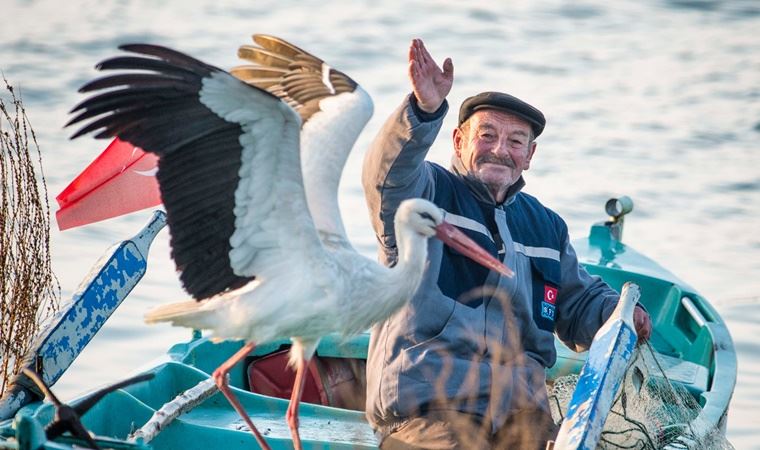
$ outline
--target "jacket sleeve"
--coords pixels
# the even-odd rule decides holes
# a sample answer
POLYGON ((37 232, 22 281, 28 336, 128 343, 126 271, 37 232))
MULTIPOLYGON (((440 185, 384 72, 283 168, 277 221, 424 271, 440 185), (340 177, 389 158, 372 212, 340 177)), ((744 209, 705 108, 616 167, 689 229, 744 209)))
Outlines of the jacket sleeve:
POLYGON ((558 336, 568 347, 577 351, 584 351, 589 348, 597 331, 611 315, 619 298, 619 294, 608 285, 599 277, 590 275, 579 263, 574 249, 565 234, 563 249, 560 256, 561 272, 561 284, 559 288, 558 311, 555 329, 558 336))
MULTIPOLYGON (((417 197, 432 199, 435 190, 433 173, 429 163, 425 163, 425 158, 439 131, 448 106, 446 101, 436 113, 426 114, 414 106, 413 95, 409 95, 387 120, 368 150, 365 156, 362 175, 363 186, 373 228, 385 251, 395 249, 395 241, 393 219, 399 204, 405 199, 417 197)), ((395 255, 384 255, 391 260, 395 260, 395 255)))

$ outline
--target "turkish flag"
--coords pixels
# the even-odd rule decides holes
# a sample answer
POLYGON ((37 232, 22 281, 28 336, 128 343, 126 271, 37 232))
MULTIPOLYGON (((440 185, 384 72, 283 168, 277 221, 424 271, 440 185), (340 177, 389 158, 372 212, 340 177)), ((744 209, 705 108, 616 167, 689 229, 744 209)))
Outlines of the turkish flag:
POLYGON ((553 305, 556 303, 558 293, 558 289, 554 287, 547 285, 545 285, 545 294, 544 301, 553 305))
POLYGON ((59 229, 63 230, 103 220, 162 204, 158 183, 155 177, 158 160, 157 156, 116 138, 104 151, 56 197, 59 207, 56 216, 59 229))

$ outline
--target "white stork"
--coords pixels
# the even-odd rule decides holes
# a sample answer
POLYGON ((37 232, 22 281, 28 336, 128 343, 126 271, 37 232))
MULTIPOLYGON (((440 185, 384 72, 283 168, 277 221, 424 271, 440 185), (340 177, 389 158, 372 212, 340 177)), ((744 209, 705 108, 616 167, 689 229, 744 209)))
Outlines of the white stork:
POLYGON ((140 55, 109 58, 96 67, 101 70, 122 69, 127 71, 97 79, 80 88, 81 92, 109 89, 84 101, 71 111, 82 111, 68 123, 89 122, 72 137, 99 130, 96 138, 119 138, 159 156, 157 176, 168 219, 172 252, 184 288, 195 300, 159 306, 146 314, 146 322, 168 322, 180 326, 211 330, 216 339, 243 339, 247 344, 212 373, 216 383, 250 428, 262 448, 270 448, 227 385, 227 372, 259 343, 291 337, 290 363, 296 368, 296 379, 286 417, 297 449, 302 447, 298 432, 298 409, 306 367, 323 335, 336 332, 346 335, 360 333, 400 309, 419 286, 425 265, 428 237, 436 236, 491 269, 511 274, 499 261, 444 221, 444 213, 430 202, 416 198, 402 203, 394 217, 399 258, 394 268, 388 268, 358 254, 347 240, 338 208, 337 191, 342 168, 354 141, 372 114, 372 102, 366 92, 349 77, 293 45, 271 36, 255 35, 256 46, 241 46, 239 55, 258 64, 232 69, 236 76, 171 49, 146 44, 124 45, 120 49, 140 55))

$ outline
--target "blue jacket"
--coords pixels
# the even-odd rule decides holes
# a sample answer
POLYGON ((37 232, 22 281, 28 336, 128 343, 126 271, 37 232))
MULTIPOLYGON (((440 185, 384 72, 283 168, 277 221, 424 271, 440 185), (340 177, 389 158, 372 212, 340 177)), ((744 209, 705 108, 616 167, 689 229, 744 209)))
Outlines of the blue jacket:
POLYGON ((447 105, 437 114, 426 117, 407 99, 387 121, 365 157, 363 181, 372 222, 381 245, 380 260, 391 266, 397 258, 392 218, 399 203, 409 197, 427 198, 446 211, 446 220, 453 223, 515 271, 515 278, 507 278, 480 266, 433 238, 428 242, 429 262, 421 286, 406 307, 372 329, 367 367, 367 414, 370 424, 383 436, 420 411, 455 409, 483 417, 498 431, 512 410, 523 408, 548 408, 544 370, 555 363, 554 333, 573 350, 587 350, 596 332, 613 311, 619 295, 597 277, 592 277, 579 265, 569 240, 566 223, 532 196, 520 191, 525 184, 522 178, 510 188, 504 203, 497 205, 484 185, 468 175, 455 158, 451 171, 424 159, 440 128, 447 105))

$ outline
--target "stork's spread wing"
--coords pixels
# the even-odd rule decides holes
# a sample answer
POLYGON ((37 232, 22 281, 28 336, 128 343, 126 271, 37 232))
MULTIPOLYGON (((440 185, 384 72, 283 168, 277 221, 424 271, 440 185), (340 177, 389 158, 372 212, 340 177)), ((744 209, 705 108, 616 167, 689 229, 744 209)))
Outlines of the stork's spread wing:
POLYGON ((290 264, 301 255, 323 251, 307 209, 301 174, 298 148, 300 119, 293 109, 266 91, 244 84, 224 71, 167 48, 149 45, 128 45, 120 48, 141 55, 112 58, 98 65, 100 70, 123 69, 127 72, 101 78, 83 86, 83 92, 112 88, 106 92, 88 98, 71 112, 84 110, 69 123, 89 121, 74 137, 99 129, 98 138, 118 137, 159 156, 158 179, 171 233, 172 254, 185 289, 196 298, 202 299, 244 284, 253 278, 290 264))
POLYGON ((281 39, 265 35, 254 35, 253 40, 257 45, 244 45, 239 48, 238 56, 255 64, 239 66, 232 69, 231 73, 247 83, 267 90, 285 101, 299 113, 303 121, 301 136, 301 161, 305 188, 309 207, 316 225, 320 231, 337 236, 348 245, 338 205, 338 187, 345 162, 359 134, 371 116, 373 107, 370 97, 357 83, 345 74, 330 67, 320 59, 281 39))

